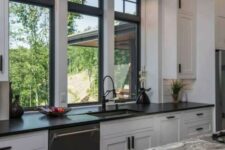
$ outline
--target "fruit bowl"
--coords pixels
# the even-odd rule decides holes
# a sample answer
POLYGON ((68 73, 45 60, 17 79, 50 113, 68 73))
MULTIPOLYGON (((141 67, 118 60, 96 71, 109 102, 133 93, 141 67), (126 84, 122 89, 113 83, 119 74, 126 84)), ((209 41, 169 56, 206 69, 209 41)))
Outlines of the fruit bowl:
POLYGON ((72 108, 58 107, 41 107, 40 109, 39 107, 39 112, 48 116, 55 117, 63 116, 64 115, 70 111, 71 109, 72 108))

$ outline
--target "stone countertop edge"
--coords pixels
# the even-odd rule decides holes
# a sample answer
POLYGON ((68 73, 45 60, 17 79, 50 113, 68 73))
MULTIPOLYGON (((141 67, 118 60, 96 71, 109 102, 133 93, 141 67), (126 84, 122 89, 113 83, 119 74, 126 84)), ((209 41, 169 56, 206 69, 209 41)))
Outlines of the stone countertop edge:
MULTIPOLYGON (((56 129, 72 127, 91 124, 96 124, 102 122, 121 119, 150 115, 173 112, 188 110, 211 107, 215 106, 212 104, 194 103, 190 102, 188 103, 180 103, 176 104, 172 103, 166 103, 160 104, 152 103, 149 105, 126 104, 119 106, 119 109, 125 109, 137 111, 141 111, 134 115, 109 118, 96 117, 85 113, 96 112, 101 111, 101 107, 97 106, 90 107, 86 108, 82 108, 74 109, 65 116, 56 118, 48 117, 38 112, 32 113, 27 113, 20 119, 15 119, 0 121, 0 137, 19 134, 39 131, 56 129)), ((114 109, 109 109, 112 110, 114 109)))

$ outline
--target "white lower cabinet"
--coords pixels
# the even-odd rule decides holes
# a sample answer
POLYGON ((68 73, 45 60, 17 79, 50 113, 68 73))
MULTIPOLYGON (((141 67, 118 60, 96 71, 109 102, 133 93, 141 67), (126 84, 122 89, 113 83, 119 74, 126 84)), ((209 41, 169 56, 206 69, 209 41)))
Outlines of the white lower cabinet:
POLYGON ((164 145, 169 143, 178 142, 180 139, 180 128, 181 124, 180 115, 176 114, 171 114, 157 118, 158 122, 158 127, 157 131, 159 135, 158 137, 159 145, 164 145))
POLYGON ((133 146, 130 148, 134 148, 131 150, 145 150, 156 145, 155 134, 153 130, 148 130, 150 131, 145 131, 134 134, 133 137, 130 138, 133 140, 133 146))
POLYGON ((0 150, 2 149, 5 150, 48 150, 48 131, 42 131, 40 132, 35 132, 23 134, 16 135, 4 137, 0 138, 0 150))
POLYGON ((120 136, 122 137, 116 137, 108 139, 102 141, 101 149, 104 150, 128 150, 128 137, 124 136, 120 136))
POLYGON ((152 115, 143 117, 139 117, 112 121, 104 122, 100 124, 101 144, 101 150, 144 150, 152 147, 159 146, 187 139, 196 136, 204 134, 212 133, 212 108, 202 108, 186 111, 181 111, 174 113, 167 113, 156 115, 152 115))
POLYGON ((156 145, 155 143, 154 136, 154 132, 151 130, 144 130, 146 131, 141 131, 131 134, 118 137, 113 137, 106 139, 103 140, 102 143, 101 149, 104 150, 145 150, 156 145))

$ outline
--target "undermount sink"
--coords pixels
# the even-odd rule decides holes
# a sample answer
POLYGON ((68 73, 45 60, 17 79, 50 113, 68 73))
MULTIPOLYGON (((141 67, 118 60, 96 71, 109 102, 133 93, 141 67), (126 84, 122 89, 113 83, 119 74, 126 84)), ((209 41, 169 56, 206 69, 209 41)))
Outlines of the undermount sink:
POLYGON ((107 118, 118 117, 127 116, 134 115, 140 113, 139 111, 129 110, 117 110, 113 111, 109 111, 101 112, 90 113, 88 114, 93 116, 107 118))

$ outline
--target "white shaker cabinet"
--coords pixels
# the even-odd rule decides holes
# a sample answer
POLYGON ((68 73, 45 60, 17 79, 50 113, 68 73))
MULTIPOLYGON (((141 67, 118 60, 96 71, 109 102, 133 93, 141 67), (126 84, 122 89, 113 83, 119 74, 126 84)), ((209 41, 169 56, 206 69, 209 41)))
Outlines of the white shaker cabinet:
POLYGON ((48 131, 41 131, 39 132, 35 132, 23 134, 15 135, 11 136, 3 137, 0 138, 0 149, 9 150, 48 150, 48 131))
MULTIPOLYGON (((216 30, 215 29, 216 33, 216 39, 215 41, 216 45, 216 49, 218 49, 225 50, 225 17, 223 17, 217 16, 216 19, 216 26, 215 24, 216 30)), ((224 6, 225 8, 225 5, 224 6)))
POLYGON ((215 0, 215 5, 216 7, 215 12, 216 10, 215 14, 216 12, 216 16, 221 17, 225 17, 225 8, 224 10, 225 5, 225 1, 223 0, 215 0))
POLYGON ((8 44, 9 46, 8 41, 8 2, 10 1, 6 0, 1 0, 0 5, 0 81, 8 81, 8 44))
POLYGON ((121 137, 116 137, 104 140, 102 140, 101 149, 102 150, 128 150, 128 137, 124 136, 119 136, 121 137))
POLYGON ((157 131, 159 135, 158 136, 159 140, 158 138, 159 145, 164 145, 170 143, 178 142, 180 139, 180 130, 181 122, 180 115, 176 114, 170 114, 165 116, 165 115, 158 118, 158 127, 157 131))
POLYGON ((196 79, 196 48, 197 50, 196 41, 196 5, 197 0, 173 0, 169 1, 167 0, 163 0, 162 3, 162 18, 161 16, 162 22, 162 55, 163 59, 162 60, 163 79, 196 79))
POLYGON ((216 10, 215 14, 216 14, 215 18, 216 20, 215 29, 216 35, 215 33, 216 40, 215 38, 216 49, 218 49, 225 50, 225 8, 224 10, 225 6, 225 1, 223 0, 215 0, 215 7, 216 5, 215 12, 216 10))
POLYGON ((153 130, 148 130, 150 131, 146 131, 135 133, 134 136, 133 134, 131 138, 133 142, 133 145, 130 147, 133 148, 133 150, 145 150, 151 147, 153 147, 158 144, 156 144, 155 134, 153 130))
POLYGON ((178 7, 179 9, 178 10, 180 14, 186 14, 193 15, 195 10, 194 9, 193 4, 194 6, 194 1, 196 0, 178 0, 178 7))
POLYGON ((154 121, 152 117, 146 116, 148 117, 139 117, 128 119, 116 120, 114 121, 104 122, 100 124, 101 144, 101 150, 144 150, 157 145, 156 142, 154 127, 154 121))
POLYGON ((149 129, 142 131, 132 131, 135 133, 131 133, 126 135, 117 136, 104 139, 101 143, 101 150, 145 150, 151 147, 156 146, 156 141, 154 131, 150 129, 148 130, 149 129))
POLYGON ((177 38, 178 44, 177 48, 178 58, 178 78, 181 79, 194 79, 196 75, 196 44, 195 32, 194 27, 195 29, 195 24, 194 20, 192 16, 182 14, 178 14, 178 40, 177 38))

